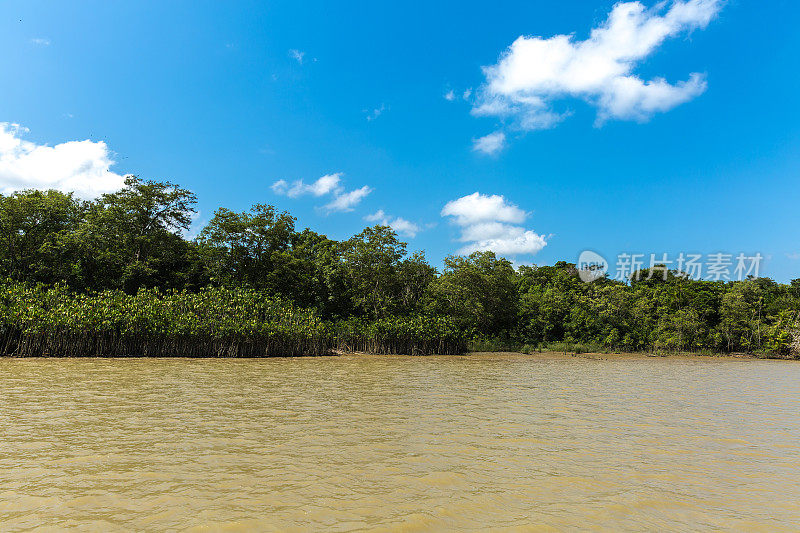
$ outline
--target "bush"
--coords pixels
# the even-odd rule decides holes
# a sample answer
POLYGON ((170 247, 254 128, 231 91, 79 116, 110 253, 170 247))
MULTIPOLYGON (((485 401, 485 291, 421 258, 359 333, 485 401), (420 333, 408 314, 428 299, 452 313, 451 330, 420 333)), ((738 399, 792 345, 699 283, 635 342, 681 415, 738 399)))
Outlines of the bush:
POLYGON ((336 348, 343 351, 382 354, 406 354, 417 355, 440 354, 458 354, 467 351, 467 336, 450 317, 422 315, 413 315, 402 317, 389 317, 372 321, 356 318, 339 321, 333 325, 336 348))
POLYGON ((75 294, 60 285, 49 287, 7 282, 0 286, 0 353, 7 355, 100 356, 274 356, 321 355, 330 351, 330 327, 323 323, 313 311, 299 308, 288 302, 257 291, 245 289, 207 288, 196 293, 182 292, 163 293, 153 289, 142 289, 133 296, 120 291, 105 291, 93 294, 75 294))

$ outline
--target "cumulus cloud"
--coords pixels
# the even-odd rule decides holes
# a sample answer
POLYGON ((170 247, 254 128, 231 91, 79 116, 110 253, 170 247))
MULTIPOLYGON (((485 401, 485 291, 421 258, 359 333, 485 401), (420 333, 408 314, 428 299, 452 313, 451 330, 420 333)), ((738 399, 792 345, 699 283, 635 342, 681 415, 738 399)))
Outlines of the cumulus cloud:
POLYGON ((278 194, 285 195, 291 198, 295 198, 309 194, 318 197, 328 194, 335 191, 340 188, 340 184, 342 173, 333 173, 321 177, 311 184, 307 184, 302 180, 297 180, 290 184, 285 180, 280 180, 274 183, 271 187, 274 192, 278 194))
POLYGON ((699 73, 692 73, 687 80, 672 84, 660 77, 644 81, 632 72, 637 64, 653 53, 666 39, 691 30, 705 28, 722 7, 723 0, 675 0, 669 3, 661 1, 649 10, 639 1, 616 3, 604 23, 593 29, 586 40, 576 40, 574 35, 556 35, 549 38, 534 36, 519 36, 501 56, 497 64, 483 68, 486 80, 477 97, 472 112, 479 116, 493 116, 511 119, 517 127, 527 130, 547 129, 554 126, 569 114, 553 109, 556 101, 568 98, 579 98, 598 108, 597 124, 609 119, 646 120, 655 113, 667 111, 700 95, 706 88, 705 76, 699 73))
POLYGON ((449 202, 444 207, 441 212, 442 216, 453 216, 457 224, 461 226, 468 226, 486 222, 496 221, 516 224, 524 222, 528 215, 525 211, 514 205, 507 202, 502 195, 484 195, 477 192, 449 202))
POLYGON ((66 142, 52 146, 38 144, 23 139, 22 136, 29 131, 17 124, 0 123, 0 193, 6 194, 25 189, 55 189, 67 192, 74 192, 79 197, 88 199, 122 188, 124 184, 124 177, 109 170, 114 163, 112 155, 105 142, 95 142, 88 140, 66 142))
POLYGON ((547 243, 545 237, 521 226, 528 217, 527 213, 515 205, 510 203, 502 195, 486 195, 477 192, 446 203, 441 212, 442 217, 452 217, 453 222, 460 227, 461 233, 458 240, 465 244, 457 251, 462 254, 468 254, 477 251, 493 251, 499 255, 512 256, 538 253, 547 243))
POLYGON ((313 182, 308 184, 301 179, 290 183, 283 179, 275 182, 271 185, 271 189, 277 194, 294 198, 308 195, 316 197, 332 196, 333 200, 321 207, 327 212, 342 211, 352 211, 355 206, 360 203, 362 199, 372 192, 371 188, 366 186, 347 192, 341 184, 343 173, 339 172, 325 175, 313 182))
POLYGON ((473 141, 473 150, 479 152, 489 155, 497 153, 505 147, 506 141, 506 137, 505 133, 498 131, 479 138, 473 141))
POLYGON ((35 38, 31 39, 31 43, 41 46, 49 46, 51 43, 49 39, 39 37, 41 38, 35 38))
POLYGON ((353 211, 353 208, 357 205, 368 195, 373 191, 369 186, 362 186, 364 187, 347 192, 336 193, 333 200, 324 206, 322 207, 329 212, 346 212, 353 211))
POLYGON ((448 90, 444 95, 444 98, 449 101, 454 101, 456 97, 455 94, 456 93, 452 90, 448 90))
POLYGON ((383 210, 378 210, 377 212, 370 215, 365 216, 364 220, 371 222, 375 222, 381 225, 392 227, 391 228, 400 235, 402 235, 413 239, 421 230, 420 226, 417 224, 400 217, 392 217, 391 215, 387 215, 383 210))
POLYGON ((513 256, 523 254, 534 254, 541 250, 546 245, 546 241, 544 237, 530 230, 526 230, 522 227, 507 225, 501 225, 502 231, 492 232, 493 237, 476 240, 468 243, 460 249, 460 253, 467 254, 477 251, 485 251, 490 250, 500 255, 507 256, 513 256))
POLYGON ((387 110, 386 105, 382 103, 379 107, 372 110, 371 111, 366 109, 365 108, 364 113, 366 113, 366 117, 367 121, 372 121, 376 119, 387 110))
POLYGON ((295 49, 290 49, 288 53, 290 57, 294 59, 300 64, 302 64, 304 60, 305 52, 295 49))

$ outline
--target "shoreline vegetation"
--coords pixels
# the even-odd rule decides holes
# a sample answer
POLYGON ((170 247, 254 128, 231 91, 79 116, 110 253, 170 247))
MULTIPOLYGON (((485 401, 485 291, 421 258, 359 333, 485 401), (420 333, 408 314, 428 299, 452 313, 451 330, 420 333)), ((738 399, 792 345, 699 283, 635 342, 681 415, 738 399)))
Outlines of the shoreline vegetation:
POLYGON ((0 196, 0 356, 137 356, 248 357, 319 355, 354 352, 423 355, 490 351, 586 353, 717 354, 747 354, 757 357, 800 358, 800 278, 786 285, 763 277, 737 281, 691 280, 682 272, 657 268, 640 270, 624 281, 603 278, 584 284, 574 263, 560 261, 551 266, 518 266, 488 251, 446 258, 441 272, 429 265, 422 252, 407 253, 407 246, 389 226, 375 225, 339 242, 307 229, 298 232, 292 215, 262 203, 238 213, 221 207, 193 239, 186 237, 196 213, 194 194, 174 184, 128 177, 124 189, 88 202, 58 191, 25 191, 0 196))
POLYGON ((74 294, 62 285, 48 286, 7 282, 0 285, 0 354, 22 356, 68 356, 243 357, 328 355, 338 351, 361 351, 378 354, 404 353, 425 355, 432 354, 463 353, 467 348, 467 340, 453 321, 445 317, 390 317, 369 321, 353 318, 337 321, 323 321, 314 310, 297 308, 292 303, 252 289, 210 287, 193 294, 185 291, 163 294, 154 289, 142 289, 132 296, 120 291, 105 291, 95 294, 74 294))
POLYGON ((669 351, 665 350, 657 351, 648 350, 636 351, 627 351, 599 346, 579 345, 560 343, 550 343, 534 348, 529 345, 510 347, 487 346, 482 342, 471 343, 467 354, 471 355, 488 354, 516 354, 522 356, 539 356, 546 357, 551 356, 568 357, 599 358, 606 359, 632 357, 639 358, 702 358, 747 359, 800 360, 800 358, 792 354, 784 355, 766 352, 754 352, 750 353, 740 352, 725 352, 705 350, 701 351, 669 351))

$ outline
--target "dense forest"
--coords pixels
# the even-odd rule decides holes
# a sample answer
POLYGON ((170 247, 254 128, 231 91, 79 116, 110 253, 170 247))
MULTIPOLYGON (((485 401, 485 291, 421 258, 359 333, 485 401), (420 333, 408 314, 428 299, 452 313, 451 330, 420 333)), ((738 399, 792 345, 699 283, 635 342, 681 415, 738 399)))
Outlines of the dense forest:
POLYGON ((23 355, 310 355, 345 350, 385 353, 459 353, 471 348, 533 350, 537 349, 676 352, 741 352, 790 357, 800 353, 800 278, 783 285, 765 277, 732 282, 692 280, 673 270, 665 278, 638 272, 626 283, 605 278, 584 284, 573 263, 514 268, 510 262, 488 251, 446 258, 441 272, 430 265, 422 252, 411 253, 389 226, 370 226, 346 241, 336 241, 307 229, 298 232, 292 215, 260 203, 243 213, 221 208, 193 240, 185 238, 195 214, 195 194, 174 184, 128 177, 124 189, 86 202, 63 192, 30 190, 0 197, 0 353, 23 355))

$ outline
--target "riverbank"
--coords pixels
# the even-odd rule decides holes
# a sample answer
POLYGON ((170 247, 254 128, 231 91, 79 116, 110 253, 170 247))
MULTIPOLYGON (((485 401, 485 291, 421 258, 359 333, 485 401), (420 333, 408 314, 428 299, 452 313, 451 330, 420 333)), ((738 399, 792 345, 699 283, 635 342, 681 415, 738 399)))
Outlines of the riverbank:
POLYGON ((659 359, 684 360, 728 360, 733 361, 754 360, 800 361, 799 357, 770 356, 739 353, 726 354, 722 353, 693 353, 689 352, 673 353, 627 352, 588 352, 582 353, 554 351, 547 351, 528 353, 513 351, 468 351, 461 353, 418 354, 385 352, 381 353, 334 349, 314 354, 293 353, 264 355, 203 355, 125 354, 105 355, 93 353, 61 355, 46 353, 36 355, 11 353, 0 354, 0 359, 110 359, 189 359, 193 360, 206 359, 253 359, 268 358, 272 359, 291 358, 350 358, 369 359, 430 357, 440 359, 448 357, 461 358, 517 358, 521 360, 552 361, 582 359, 602 361, 638 360, 659 359))
MULTIPOLYGON (((800 358, 792 357, 769 356, 740 353, 695 353, 691 352, 669 353, 629 352, 588 352, 582 353, 545 350, 539 352, 526 353, 517 351, 468 351, 462 354, 440 354, 435 358, 450 357, 496 358, 500 359, 507 358, 524 360, 547 361, 582 359, 615 361, 620 360, 641 360, 658 359, 691 360, 728 360, 732 361, 753 360, 773 360, 800 361, 800 358)), ((364 352, 336 351, 333 355, 340 357, 371 358, 395 357, 400 358, 413 357, 409 354, 375 354, 364 352)))
POLYGON ((628 352, 587 352, 583 353, 552 351, 535 352, 531 353, 515 352, 507 352, 468 352, 467 355, 478 356, 484 356, 490 354, 495 354, 505 356, 517 356, 540 360, 555 359, 569 359, 573 358, 599 360, 639 360, 656 358, 665 359, 684 359, 689 360, 694 359, 745 360, 773 359, 790 360, 798 360, 794 358, 772 357, 757 356, 752 354, 736 353, 729 354, 719 353, 694 353, 690 352, 670 353, 628 352))

